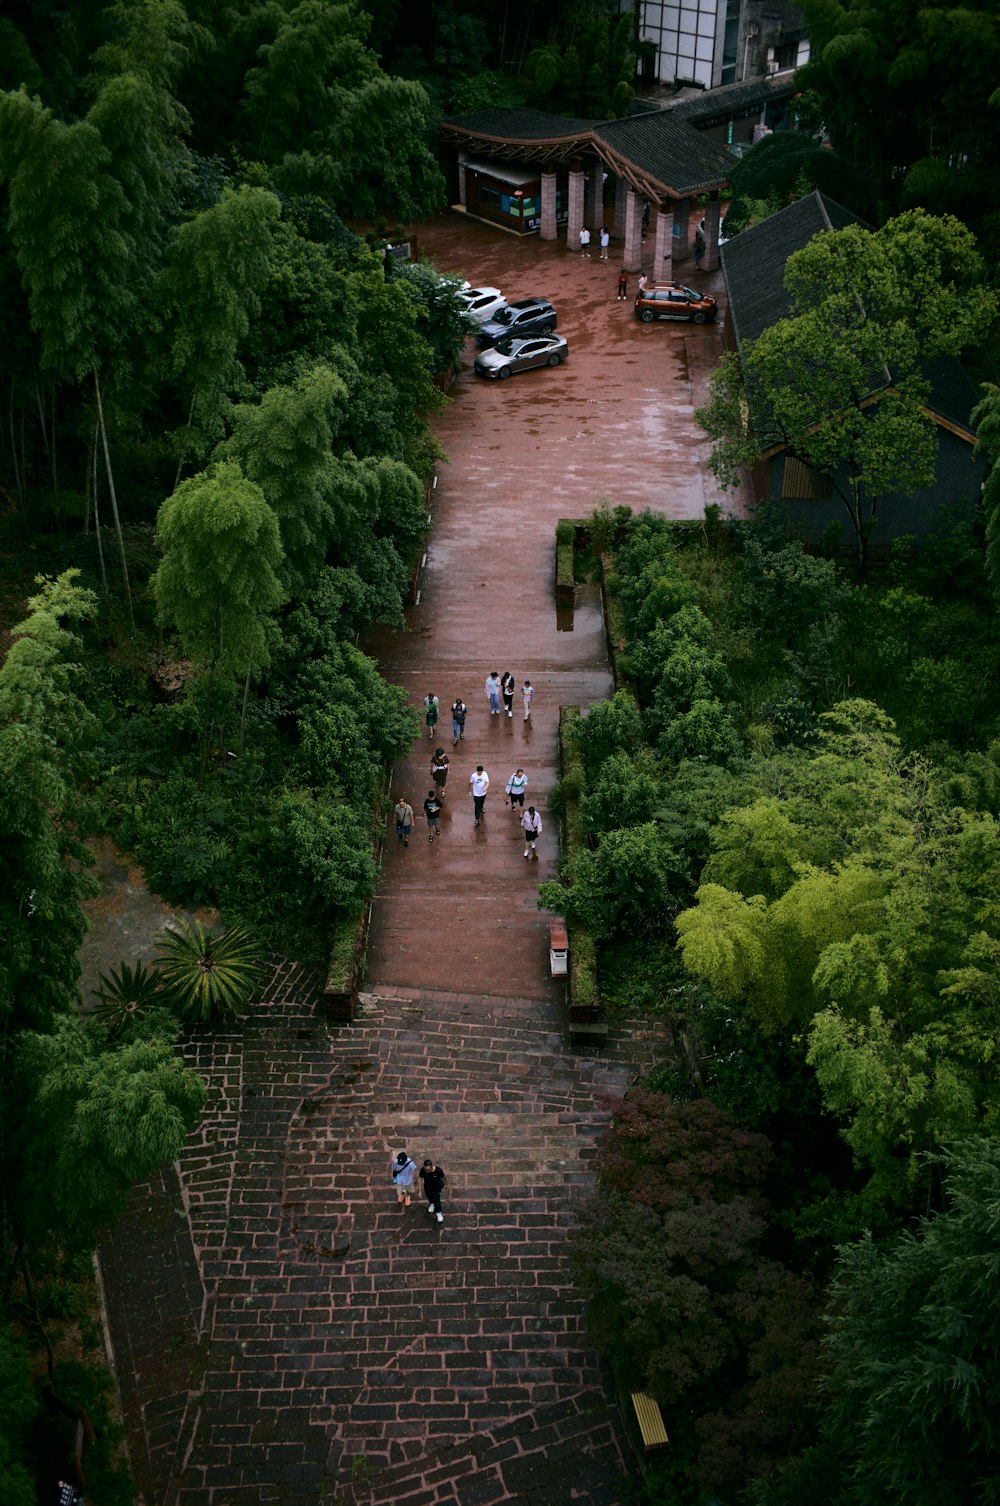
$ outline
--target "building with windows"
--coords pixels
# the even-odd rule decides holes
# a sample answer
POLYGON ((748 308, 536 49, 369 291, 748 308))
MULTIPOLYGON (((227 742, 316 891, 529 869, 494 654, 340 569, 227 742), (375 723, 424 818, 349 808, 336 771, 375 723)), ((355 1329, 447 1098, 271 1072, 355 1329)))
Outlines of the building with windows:
POLYGON ((788 72, 808 61, 809 51, 803 19, 793 0, 639 0, 639 37, 642 45, 641 64, 644 82, 711 89, 788 72))

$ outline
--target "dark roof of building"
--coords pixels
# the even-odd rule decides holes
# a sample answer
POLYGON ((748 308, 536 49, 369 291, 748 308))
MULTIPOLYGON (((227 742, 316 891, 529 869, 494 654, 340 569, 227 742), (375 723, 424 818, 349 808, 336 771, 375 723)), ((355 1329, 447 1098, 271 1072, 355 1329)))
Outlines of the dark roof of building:
POLYGON ((601 120, 590 118, 584 119, 560 116, 525 107, 496 108, 466 115, 445 118, 443 124, 492 138, 538 142, 565 139, 587 134, 601 124, 601 120))
POLYGON ((720 188, 727 183, 733 164, 731 156, 686 123, 663 110, 610 121, 588 121, 552 115, 530 109, 494 110, 445 119, 441 125, 446 136, 456 143, 503 160, 514 159, 556 163, 581 152, 591 152, 645 196, 676 198, 720 188))
POLYGON ((595 134, 619 158, 634 163, 654 180, 671 188, 681 197, 725 184, 734 164, 728 153, 690 126, 664 111, 651 115, 628 117, 599 125, 595 134))
POLYGON ((784 284, 784 268, 789 255, 806 245, 821 231, 842 229, 851 224, 860 224, 869 229, 874 228, 817 190, 752 227, 737 234, 722 247, 721 254, 731 316, 738 345, 756 338, 767 328, 790 315, 790 299, 784 284))
POLYGON ((701 121, 738 113, 773 101, 791 97, 795 93, 794 76, 791 71, 779 76, 736 82, 667 103, 664 108, 676 117, 692 122, 701 121))
MULTIPOLYGON (((791 314, 790 298, 784 283, 785 265, 789 256, 809 243, 820 232, 858 225, 871 231, 875 228, 817 190, 727 241, 720 251, 731 317, 737 345, 757 338, 763 331, 791 314)), ((937 417, 970 433, 969 416, 976 399, 974 389, 959 359, 943 355, 925 363, 922 371, 932 387, 926 405, 937 417)), ((891 383, 891 373, 885 368, 872 373, 872 392, 891 383)))

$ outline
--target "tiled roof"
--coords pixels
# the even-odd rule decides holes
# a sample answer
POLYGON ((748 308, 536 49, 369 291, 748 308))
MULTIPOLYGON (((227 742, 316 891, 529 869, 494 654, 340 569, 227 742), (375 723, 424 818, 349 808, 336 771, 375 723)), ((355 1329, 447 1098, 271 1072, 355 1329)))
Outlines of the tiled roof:
POLYGON ((789 296, 784 285, 784 267, 789 256, 809 243, 818 232, 856 224, 873 228, 834 201, 815 191, 727 241, 721 253, 731 316, 738 344, 758 337, 762 331, 790 314, 789 296))
POLYGON ((637 165, 652 178, 682 196, 727 184, 733 165, 732 158, 724 150, 688 125, 664 111, 651 115, 633 116, 599 125, 595 133, 613 152, 637 165))
POLYGON ((610 121, 587 121, 552 115, 529 109, 493 110, 446 119, 442 123, 445 134, 456 141, 508 159, 556 161, 576 152, 591 151, 643 193, 676 198, 721 187, 727 183, 734 162, 728 153, 666 110, 610 121))
POLYGON ((742 81, 722 86, 666 104, 664 108, 676 117, 693 122, 739 112, 777 100, 789 98, 796 92, 792 72, 780 76, 742 81))
POLYGON ((442 124, 458 128, 471 134, 479 134, 500 140, 516 140, 546 142, 588 133, 601 124, 599 120, 570 118, 523 107, 513 108, 497 108, 462 116, 446 117, 442 124))

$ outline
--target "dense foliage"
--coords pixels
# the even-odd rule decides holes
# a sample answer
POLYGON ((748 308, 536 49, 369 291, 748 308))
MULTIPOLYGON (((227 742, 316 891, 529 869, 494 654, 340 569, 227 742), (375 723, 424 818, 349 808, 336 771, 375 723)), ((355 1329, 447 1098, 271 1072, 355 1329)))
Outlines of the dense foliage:
POLYGON ((946 516, 932 545, 913 554, 907 541, 860 586, 834 560, 804 551, 768 512, 732 530, 711 514, 701 529, 623 511, 595 515, 592 535, 606 542, 606 579, 622 689, 576 721, 578 829, 565 883, 544 885, 542 898, 597 941, 601 994, 607 1008, 656 1010, 671 1025, 676 1065, 619 1106, 601 1159, 602 1196, 586 1213, 577 1238, 576 1273, 591 1298, 596 1334, 632 1385, 646 1383, 662 1403, 675 1446, 651 1500, 739 1496, 755 1478, 770 1503, 815 1495, 832 1467, 845 1505, 875 1500, 875 1482, 902 1500, 968 1499, 968 1482, 998 1467, 991 1441, 951 1468, 945 1444, 929 1443, 927 1494, 905 1463, 906 1418, 918 1411, 943 1440, 952 1426, 975 1433, 973 1398, 990 1380, 970 1371, 966 1403, 934 1391, 919 1334, 934 1334, 936 1374, 989 1361, 939 1315, 934 1292, 967 1280, 948 1219, 989 1222, 1000 1111, 993 1066, 998 1024, 995 972, 1000 950, 1000 702, 990 580, 980 536, 946 516), (910 1348, 899 1338, 899 1405, 891 1420, 879 1409, 877 1344, 890 1364, 899 1324, 871 1295, 877 1285, 900 1312, 921 1310, 910 1348), (934 1249, 940 1262, 926 1298, 903 1293, 904 1269, 934 1249), (953 1166, 943 1171, 942 1148, 963 1143, 953 1166), (754 1152, 752 1175, 725 1157, 754 1152), (913 1220, 935 1213, 923 1234, 913 1220))
POLYGON ((483 0, 416 0, 415 4, 392 0, 387 5, 371 7, 373 34, 386 66, 420 81, 445 115, 530 103, 540 109, 596 119, 625 115, 631 102, 637 49, 636 15, 607 0, 560 1, 540 8, 531 0, 509 0, 502 8, 483 0))
POLYGON ((998 306, 995 294, 983 284, 984 267, 970 230, 957 220, 913 209, 873 233, 858 224, 822 233, 787 259, 784 276, 790 313, 725 355, 711 382, 710 400, 696 414, 713 441, 711 466, 724 488, 736 484, 740 471, 777 446, 828 482, 850 524, 862 574, 883 494, 915 494, 934 480, 938 427, 926 404, 931 390, 927 367, 942 355, 954 356, 983 339, 998 306))
MULTIPOLYGON (((425 420, 443 401, 437 379, 453 360, 467 329, 450 280, 385 256, 383 230, 436 209, 446 192, 431 146, 433 107, 420 83, 384 71, 368 41, 370 18, 354 4, 127 0, 99 7, 70 3, 8 6, 0 23, 0 326, 4 351, 0 472, 5 657, 0 668, 0 1182, 5 1314, 35 1342, 54 1321, 50 1293, 77 1290, 99 1232, 119 1217, 129 1185, 176 1155, 204 1102, 205 1087, 173 1051, 180 1015, 197 1022, 242 1012, 259 981, 262 948, 321 962, 337 926, 356 920, 374 886, 373 836, 383 766, 409 747, 416 717, 356 645, 373 623, 397 624, 426 524, 425 489, 436 452, 425 420), (155 975, 125 959, 78 1014, 78 950, 91 886, 86 836, 102 829, 142 862, 150 884, 176 904, 220 906, 226 930, 177 934, 155 975), (347 227, 347 216, 377 223, 367 240, 347 227)), ((66 1441, 26 1396, 17 1345, 0 1350, 6 1414, 0 1429, 0 1496, 29 1503, 64 1466, 66 1441)), ((123 1499, 128 1485, 91 1454, 95 1490, 108 1502, 123 1499)), ((50 1382, 65 1400, 79 1393, 104 1417, 95 1389, 50 1366, 50 1382)))
POLYGON ((912 204, 952 212, 981 228, 997 213, 1000 203, 993 165, 997 75, 1000 62, 1000 24, 995 7, 985 0, 959 7, 940 0, 927 4, 909 0, 877 0, 863 7, 835 0, 800 0, 811 45, 811 61, 797 74, 796 83, 813 93, 835 146, 863 169, 881 205, 880 217, 912 204))

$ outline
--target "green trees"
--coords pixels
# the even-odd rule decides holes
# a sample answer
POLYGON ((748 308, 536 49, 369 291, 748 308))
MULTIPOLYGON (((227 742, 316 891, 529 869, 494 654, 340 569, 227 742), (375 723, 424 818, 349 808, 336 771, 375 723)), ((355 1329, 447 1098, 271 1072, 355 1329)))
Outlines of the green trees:
POLYGON ((275 181, 282 190, 299 195, 318 194, 359 215, 396 214, 404 221, 423 216, 442 206, 445 184, 428 145, 431 119, 429 100, 419 84, 383 75, 372 52, 364 44, 368 18, 350 7, 304 0, 285 12, 275 9, 266 16, 275 22, 273 39, 258 49, 260 63, 245 76, 244 128, 252 150, 275 165, 275 181))
POLYGON ((13 629, 13 640, 0 671, 0 831, 5 857, 0 869, 0 926, 4 939, 0 964, 0 1011, 6 1024, 4 1037, 25 1026, 45 1030, 71 1003, 78 974, 76 951, 85 929, 79 902, 92 888, 84 870, 89 858, 76 833, 76 818, 81 810, 77 782, 86 774, 97 729, 94 715, 80 694, 79 638, 71 629, 96 609, 95 597, 75 584, 78 571, 70 571, 54 580, 39 580, 40 592, 28 601, 28 617, 13 629))
POLYGON ((967 7, 877 3, 862 10, 835 0, 804 0, 802 8, 811 42, 811 60, 797 75, 803 88, 815 90, 835 145, 864 167, 881 201, 891 211, 902 202, 943 203, 945 208, 968 207, 981 172, 991 160, 991 135, 988 124, 1000 53, 1000 30, 994 10, 979 0, 967 7))
POLYGON ((635 1090, 615 1106, 614 1123, 600 1155, 601 1196, 587 1210, 574 1242, 573 1271, 591 1302, 591 1323, 598 1342, 612 1353, 630 1387, 647 1386, 667 1411, 668 1431, 679 1447, 674 1477, 683 1473, 702 1490, 731 1491, 770 1465, 771 1458, 808 1439, 805 1405, 815 1386, 813 1373, 818 1337, 811 1282, 792 1273, 764 1252, 768 1207, 762 1191, 771 1155, 765 1137, 748 1132, 706 1100, 677 1104, 664 1095, 635 1090))
POLYGON ((995 1138, 978 1138, 956 1143, 939 1161, 946 1208, 882 1250, 868 1237, 842 1252, 832 1282, 830 1330, 826 1344, 831 1369, 825 1386, 819 1440, 794 1467, 780 1473, 759 1498, 769 1506, 786 1506, 822 1481, 823 1496, 836 1506, 871 1506, 890 1497, 906 1506, 958 1505, 993 1493, 1000 1449, 991 1399, 997 1384, 996 1218, 1000 1207, 1000 1149, 995 1138))
POLYGON ((857 226, 823 233, 789 258, 785 275, 793 312, 725 358, 712 380, 710 401, 696 415, 713 440, 711 466, 724 488, 734 484, 740 465, 749 465, 774 443, 830 482, 845 510, 855 538, 859 570, 863 573, 882 493, 915 491, 932 480, 937 430, 924 405, 929 388, 921 364, 942 353, 953 354, 980 338, 996 311, 996 296, 981 283, 982 265, 970 232, 956 220, 911 210, 873 234, 857 226))
POLYGON ((218 437, 227 396, 240 387, 242 373, 237 354, 261 305, 260 294, 270 270, 273 228, 281 209, 276 196, 260 188, 226 188, 217 202, 180 225, 168 249, 160 289, 170 331, 172 370, 187 406, 187 424, 179 445, 179 469, 191 448, 202 457, 206 441, 218 437), (194 427, 196 406, 201 410, 197 433, 194 427))
POLYGON ((33 1249, 53 1235, 64 1245, 94 1248, 99 1232, 119 1219, 130 1187, 176 1155, 208 1096, 203 1081, 176 1058, 169 1038, 134 1040, 108 1052, 73 1021, 66 1020, 51 1035, 25 1034, 18 1043, 16 1068, 23 1113, 11 1139, 15 1147, 12 1210, 21 1241, 33 1249))

